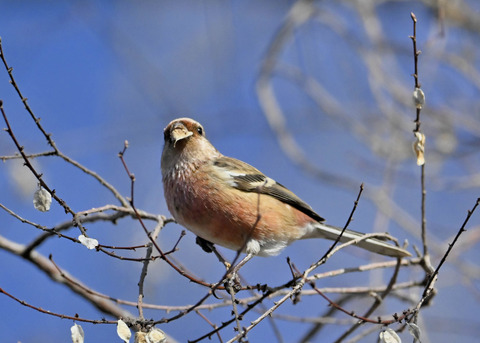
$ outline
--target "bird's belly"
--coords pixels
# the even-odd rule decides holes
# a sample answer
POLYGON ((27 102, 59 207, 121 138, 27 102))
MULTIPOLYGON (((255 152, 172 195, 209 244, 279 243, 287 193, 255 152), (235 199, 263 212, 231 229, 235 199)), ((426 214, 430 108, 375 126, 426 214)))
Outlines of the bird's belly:
POLYGON ((172 192, 169 197, 174 200, 169 203, 169 209, 177 222, 202 238, 219 245, 237 251, 241 250, 265 256, 276 255, 285 247, 293 241, 302 237, 304 233, 299 221, 298 215, 302 219, 305 215, 292 207, 268 196, 231 189, 227 192, 212 187, 208 184, 196 181, 194 187, 184 182, 180 185, 173 185, 165 188, 165 192, 172 192))

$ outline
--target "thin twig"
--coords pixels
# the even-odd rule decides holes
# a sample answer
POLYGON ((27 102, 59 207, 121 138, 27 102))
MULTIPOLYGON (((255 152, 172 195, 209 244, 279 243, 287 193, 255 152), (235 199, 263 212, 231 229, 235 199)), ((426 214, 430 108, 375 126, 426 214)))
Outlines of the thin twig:
MULTIPOLYGON (((13 68, 8 65, 3 50, 2 42, 0 37, 0 57, 9 76, 10 82, 14 88, 22 102, 25 108, 36 125, 38 129, 43 135, 48 143, 55 151, 50 154, 56 155, 80 170, 96 179, 102 185, 108 189, 119 201, 125 208, 129 204, 124 197, 117 191, 115 187, 108 182, 98 174, 82 165, 61 152, 56 145, 51 134, 46 132, 40 122, 41 118, 36 116, 29 105, 26 97, 24 97, 13 75, 13 68)), ((19 150, 24 159, 28 157, 19 150)))
MULTIPOLYGON (((395 268, 394 272, 385 290, 381 294, 380 296, 376 297, 374 303, 370 307, 362 316, 363 317, 367 318, 381 305, 383 301, 386 297, 393 289, 396 283, 401 264, 401 258, 397 258, 397 264, 395 268)), ((356 323, 343 334, 334 342, 339 343, 341 342, 352 333, 361 326, 365 321, 361 320, 356 323)))
POLYGON ((27 261, 33 264, 36 268, 44 273, 55 282, 66 285, 69 289, 78 294, 84 299, 88 301, 102 312, 113 316, 117 318, 121 317, 126 318, 132 317, 132 315, 127 311, 117 306, 108 299, 103 299, 98 297, 91 293, 85 291, 84 287, 77 287, 81 282, 77 280, 72 276, 68 278, 75 281, 73 283, 62 277, 52 261, 36 251, 32 251, 32 253, 27 256, 23 255, 22 254, 25 249, 24 245, 13 242, 1 236, 0 237, 0 248, 15 255, 22 257, 27 261))
MULTIPOLYGON (((210 325, 215 329, 217 328, 217 325, 216 325, 210 321, 207 317, 200 312, 201 311, 196 310, 195 313, 196 313, 210 325)), ((216 334, 220 342, 223 343, 223 341, 219 332, 216 332, 216 334)))
MULTIPOLYGON (((55 191, 50 188, 44 181, 41 174, 37 172, 26 155, 24 151, 24 147, 20 145, 11 127, 8 119, 3 107, 3 101, 0 100, 0 110, 2 114, 4 120, 7 127, 6 132, 9 134, 17 149, 21 155, 24 161, 25 165, 32 173, 44 189, 49 192, 52 197, 65 209, 65 212, 70 213, 75 218, 76 214, 67 204, 64 200, 57 196, 55 191)), ((86 231, 81 224, 75 223, 76 225, 81 231, 84 236, 87 236, 86 231)))
MULTIPOLYGON (((428 260, 428 249, 426 233, 426 198, 425 175, 425 162, 421 166, 421 232, 421 236, 423 247, 423 256, 427 256, 428 260)), ((411 11, 411 16, 413 24, 413 35, 410 37, 412 41, 413 46, 414 68, 414 86, 416 90, 421 88, 421 85, 419 81, 418 66, 418 58, 421 53, 421 51, 417 49, 417 36, 416 27, 417 19, 414 13, 411 11)), ((422 132, 420 130, 421 126, 420 115, 422 107, 420 106, 416 106, 416 117, 414 123, 415 123, 414 134, 422 132)))
MULTIPOLYGON (((47 152, 31 154, 27 154, 26 157, 30 159, 36 158, 39 157, 52 156, 57 155, 56 151, 49 151, 47 152)), ((0 156, 0 161, 1 159, 4 163, 7 160, 11 160, 20 159, 24 158, 21 155, 17 154, 10 156, 0 156)))
POLYGON ((472 215, 480 204, 480 198, 478 198, 475 203, 471 210, 468 210, 467 215, 462 225, 458 231, 451 244, 449 244, 448 248, 442 258, 432 275, 430 276, 422 294, 422 298, 419 302, 416 308, 417 313, 420 308, 432 295, 434 290, 433 286, 437 278, 440 269, 446 261, 449 254, 458 240, 461 234, 467 230, 465 228, 472 215))
POLYGON ((69 319, 74 321, 91 323, 94 324, 117 324, 117 321, 109 321, 105 319, 97 320, 82 318, 77 315, 73 316, 63 315, 65 314, 60 314, 32 305, 25 301, 17 298, 0 287, 0 293, 4 294, 17 302, 22 305, 35 310, 39 312, 64 319, 69 319))
MULTIPOLYGON (((142 320, 144 319, 143 310, 144 286, 144 282, 147 275, 148 268, 153 249, 151 243, 149 243, 148 246, 140 277, 138 284, 139 289, 138 302, 137 306, 139 313, 139 319, 142 320)), ((159 222, 159 224, 155 228, 152 234, 152 240, 156 240, 164 224, 159 222)))

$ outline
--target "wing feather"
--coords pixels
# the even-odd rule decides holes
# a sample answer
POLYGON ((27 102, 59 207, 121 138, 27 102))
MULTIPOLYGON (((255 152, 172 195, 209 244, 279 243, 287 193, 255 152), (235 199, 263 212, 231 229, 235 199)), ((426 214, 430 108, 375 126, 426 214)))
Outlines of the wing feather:
POLYGON ((283 185, 268 177, 252 166, 242 161, 229 157, 223 156, 214 161, 214 166, 218 168, 220 173, 230 185, 241 191, 248 192, 254 192, 274 197, 280 201, 293 207, 304 213, 310 217, 320 222, 325 220, 315 212, 311 207, 283 185))

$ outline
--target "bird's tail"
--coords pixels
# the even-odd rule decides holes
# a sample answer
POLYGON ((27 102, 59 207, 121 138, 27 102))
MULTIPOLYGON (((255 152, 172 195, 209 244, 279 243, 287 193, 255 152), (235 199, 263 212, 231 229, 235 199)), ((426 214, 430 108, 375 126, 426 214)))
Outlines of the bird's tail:
MULTIPOLYGON (((393 257, 408 257, 412 255, 404 249, 388 243, 382 240, 374 238, 367 238, 369 239, 362 240, 355 244, 357 246, 372 252, 383 255, 393 257)), ((313 231, 309 237, 325 238, 331 240, 336 240, 342 231, 342 229, 337 227, 321 223, 316 223, 314 233, 313 231)), ((363 237, 366 234, 346 229, 339 241, 343 243, 363 237)))

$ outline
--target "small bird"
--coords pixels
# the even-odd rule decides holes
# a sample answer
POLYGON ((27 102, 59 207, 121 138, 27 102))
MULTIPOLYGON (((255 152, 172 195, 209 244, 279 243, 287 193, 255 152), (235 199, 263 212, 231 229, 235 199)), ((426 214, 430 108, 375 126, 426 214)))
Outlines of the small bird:
MULTIPOLYGON (((291 243, 299 239, 320 238, 336 240, 343 229, 325 224, 323 219, 306 203, 285 187, 243 161, 222 155, 207 139, 202 125, 193 119, 179 118, 170 122, 164 130, 164 145, 161 161, 161 166, 165 198, 169 210, 177 222, 205 241, 248 254, 244 261, 256 255, 261 256, 275 256, 291 243)), ((406 257, 411 255, 408 251, 378 239, 370 238, 359 242, 357 246, 378 254, 394 257, 406 257)), ((360 238, 365 234, 346 229, 339 241, 344 242, 360 238)))

